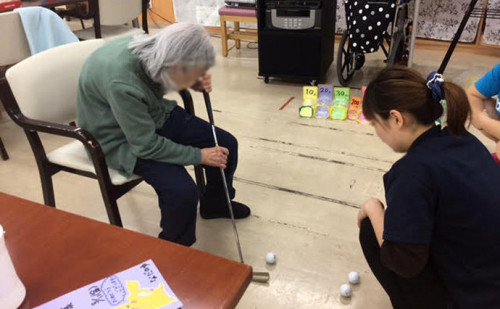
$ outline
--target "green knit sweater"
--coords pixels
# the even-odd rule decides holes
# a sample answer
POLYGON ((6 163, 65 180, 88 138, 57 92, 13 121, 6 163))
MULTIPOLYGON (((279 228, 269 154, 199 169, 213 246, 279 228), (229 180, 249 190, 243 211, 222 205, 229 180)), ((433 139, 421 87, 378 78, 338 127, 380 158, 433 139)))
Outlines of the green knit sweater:
POLYGON ((159 84, 152 81, 145 73, 140 63, 131 53, 127 47, 132 37, 124 37, 109 42, 94 52, 84 64, 80 75, 77 108, 77 118, 79 126, 91 133, 98 141, 102 148, 109 166, 119 170, 126 176, 130 176, 133 172, 137 158, 145 159, 181 165, 195 165, 201 163, 201 151, 197 148, 178 144, 157 134, 156 129, 161 128, 172 112, 177 102, 163 99, 164 92, 159 84))

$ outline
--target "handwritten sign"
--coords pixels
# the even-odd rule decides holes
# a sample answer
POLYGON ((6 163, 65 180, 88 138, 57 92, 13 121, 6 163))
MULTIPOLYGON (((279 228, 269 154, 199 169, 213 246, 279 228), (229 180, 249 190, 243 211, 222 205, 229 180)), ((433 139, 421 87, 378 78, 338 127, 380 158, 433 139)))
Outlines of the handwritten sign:
POLYGON ((362 92, 362 98, 361 107, 357 113, 356 121, 360 123, 365 124, 369 123, 369 122, 365 117, 363 113, 363 102, 365 97, 365 93, 367 88, 366 86, 363 86, 361 90, 362 92))
POLYGON ((330 85, 319 85, 319 94, 318 103, 321 104, 327 105, 331 105, 333 100, 333 87, 330 85))
POLYGON ((88 285, 60 297, 40 306, 34 309, 118 309, 141 308, 176 309, 181 308, 183 305, 172 291, 151 259, 145 262, 121 272, 88 285))
POLYGON ((349 107, 348 114, 348 119, 352 120, 356 120, 358 111, 361 109, 361 98, 357 97, 353 97, 351 100, 349 107))
POLYGON ((303 89, 303 101, 311 101, 315 103, 317 102, 318 98, 318 87, 314 86, 304 86, 303 89))
POLYGON ((338 106, 342 106, 346 108, 346 110, 349 106, 350 98, 350 88, 335 88, 334 92, 335 98, 335 103, 334 105, 338 106))
POLYGON ((357 116, 356 121, 359 123, 364 124, 368 124, 371 122, 367 120, 364 115, 362 110, 359 110, 357 116))

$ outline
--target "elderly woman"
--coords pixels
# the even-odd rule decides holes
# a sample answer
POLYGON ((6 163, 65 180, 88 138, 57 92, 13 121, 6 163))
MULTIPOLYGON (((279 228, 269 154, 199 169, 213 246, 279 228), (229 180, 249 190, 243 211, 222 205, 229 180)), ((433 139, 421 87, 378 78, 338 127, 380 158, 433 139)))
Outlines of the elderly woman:
MULTIPOLYGON (((208 35, 201 26, 179 23, 165 28, 154 35, 119 38, 106 44, 91 55, 82 68, 79 84, 78 101, 78 121, 80 126, 94 135, 102 147, 109 165, 127 175, 136 174, 142 176, 155 190, 158 195, 161 212, 161 229, 160 238, 188 246, 192 245, 196 240, 195 232, 198 200, 200 200, 200 214, 203 219, 228 218, 230 213, 225 202, 221 175, 217 168, 224 167, 231 196, 234 199, 233 177, 237 164, 238 149, 237 139, 227 132, 217 128, 220 147, 215 147, 209 123, 189 114, 174 102, 163 98, 166 93, 191 87, 198 91, 211 91, 211 77, 206 71, 215 64, 215 52, 208 35), (206 193, 199 198, 197 187, 184 166, 204 164, 207 177, 206 193)), ((233 200, 232 205, 236 219, 250 216, 250 208, 233 200)))

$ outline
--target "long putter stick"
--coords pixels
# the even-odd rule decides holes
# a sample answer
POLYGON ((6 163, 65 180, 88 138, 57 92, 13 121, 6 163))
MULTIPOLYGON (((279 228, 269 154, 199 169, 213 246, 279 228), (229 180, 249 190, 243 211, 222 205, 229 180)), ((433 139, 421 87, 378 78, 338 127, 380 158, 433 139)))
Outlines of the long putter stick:
POLYGON ((471 15, 478 0, 472 0, 470 3, 468 8, 461 22, 445 56, 437 72, 440 74, 443 74, 457 44, 469 19, 471 15))
MULTIPOLYGON (((226 178, 223 168, 219 168, 221 175, 227 203, 232 223, 234 233, 240 261, 240 262, 245 265, 243 256, 240 242, 233 211, 226 178)), ((213 114, 210 97, 208 93, 204 91, 203 94, 206 107, 216 147, 219 146, 215 127, 213 114)), ((252 280, 265 283, 269 281, 270 276, 268 272, 253 272, 252 280)))
MULTIPOLYGON (((221 175, 225 192, 226 200, 228 207, 231 219, 236 242, 240 260, 241 263, 244 264, 244 259, 242 253, 240 242, 233 211, 231 201, 227 184, 227 182, 223 168, 219 168, 221 175)), ((203 92, 204 97, 208 115, 216 147, 219 146, 215 128, 212 108, 211 107, 211 103, 209 95, 207 92, 203 92)))

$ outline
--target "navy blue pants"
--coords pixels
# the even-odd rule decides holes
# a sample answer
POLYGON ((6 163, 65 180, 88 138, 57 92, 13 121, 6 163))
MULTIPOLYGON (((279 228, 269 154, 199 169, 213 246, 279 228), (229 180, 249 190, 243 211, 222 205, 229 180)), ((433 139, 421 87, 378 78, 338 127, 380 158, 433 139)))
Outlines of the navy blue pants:
MULTIPOLYGON (((207 181, 205 194, 200 197, 196 184, 184 167, 179 165, 143 159, 138 158, 134 173, 143 177, 145 181, 153 187, 158 195, 161 212, 161 218, 160 225, 163 231, 159 234, 160 238, 188 246, 192 245, 196 240, 195 232, 198 200, 203 210, 214 211, 227 208, 221 175, 219 169, 205 166, 205 170, 207 181)), ((189 114, 182 108, 176 107, 161 128, 157 130, 157 134, 165 137, 179 144, 193 146, 201 149, 215 146, 210 123, 189 114)), ((228 148, 229 152, 227 166, 225 171, 231 199, 236 195, 233 186, 233 176, 237 166, 238 156, 238 144, 236 138, 224 130, 217 128, 216 132, 219 145, 228 148)))
POLYGON ((367 262, 376 278, 382 286, 389 296, 394 309, 450 309, 456 307, 449 304, 447 306, 447 298, 445 288, 434 266, 430 262, 419 275, 410 279, 401 277, 384 266, 381 260, 380 253, 380 247, 370 220, 365 218, 361 224, 359 236, 360 243, 367 262))

